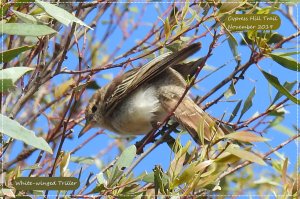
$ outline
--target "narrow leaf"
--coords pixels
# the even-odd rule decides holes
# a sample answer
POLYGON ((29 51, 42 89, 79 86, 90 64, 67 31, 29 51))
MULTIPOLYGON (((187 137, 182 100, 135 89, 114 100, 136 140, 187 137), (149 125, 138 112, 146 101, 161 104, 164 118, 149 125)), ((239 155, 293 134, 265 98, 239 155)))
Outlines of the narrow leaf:
POLYGON ((70 152, 65 153, 62 157, 62 159, 60 165, 60 173, 62 177, 64 177, 70 161, 70 152))
POLYGON ((22 46, 22 47, 11 49, 6 51, 0 52, 0 63, 6 63, 10 61, 16 57, 23 52, 28 50, 34 47, 35 46, 22 46))
POLYGON ((70 161, 73 162, 81 164, 84 164, 91 165, 95 163, 95 159, 91 157, 85 157, 75 156, 71 156, 70 161))
POLYGON ((237 63, 239 63, 241 59, 238 53, 238 48, 237 50, 238 43, 234 37, 231 33, 230 31, 225 30, 228 35, 228 39, 227 39, 229 46, 234 58, 235 59, 237 63))
POLYGON ((32 24, 20 23, 6 23, 1 25, 3 27, 0 31, 0 33, 11 35, 28 36, 43 36, 52 34, 56 34, 57 32, 51 28, 45 25, 32 24))
POLYGON ((236 92, 233 81, 232 81, 228 89, 226 90, 228 91, 225 91, 224 95, 226 99, 227 99, 232 96, 236 94, 236 92))
POLYGON ((31 15, 16 11, 17 10, 12 10, 13 13, 16 14, 19 19, 26 23, 37 24, 37 19, 31 15))
POLYGON ((268 141, 269 139, 259 136, 256 135, 252 133, 246 131, 242 131, 240 132, 236 132, 225 135, 224 138, 227 138, 236 140, 244 142, 261 142, 268 141))
POLYGON ((252 107, 252 100, 256 92, 255 88, 255 86, 249 94, 245 102, 244 101, 244 105, 241 112, 240 119, 244 114, 245 113, 252 107))
POLYGON ((164 27, 165 37, 166 41, 168 39, 171 33, 171 29, 169 21, 169 18, 167 17, 164 23, 164 27))
POLYGON ((34 132, 30 130, 29 130, 22 126, 17 122, 11 119, 4 115, 0 114, 0 116, 3 122, 0 122, 0 128, 2 132, 1 133, 18 140, 22 141, 27 144, 34 147, 48 152, 52 154, 53 152, 51 148, 48 144, 44 139, 40 137, 36 137, 34 132))
POLYGON ((43 9, 47 13, 61 23, 67 26, 74 22, 86 27, 90 29, 93 29, 87 25, 82 21, 70 13, 63 9, 50 3, 37 0, 35 0, 37 6, 38 6, 43 9))
POLYGON ((228 122, 231 122, 236 116, 241 106, 242 102, 242 100, 239 100, 239 101, 235 107, 232 113, 231 114, 230 118, 229 118, 228 122))
POLYGON ((271 53, 269 54, 273 60, 282 66, 288 69, 295 71, 299 71, 300 69, 298 66, 299 64, 296 60, 291 57, 287 56, 282 56, 281 54, 275 53, 271 53))
POLYGON ((285 158, 283 165, 282 172, 282 177, 283 185, 286 185, 287 181, 287 170, 288 162, 288 158, 285 158))
POLYGON ((33 68, 25 67, 11 67, 13 68, 8 68, 1 70, 0 71, 0 78, 3 77, 3 79, 11 79, 13 82, 14 83, 21 77, 28 72, 34 70, 33 68))
POLYGON ((37 169, 35 170, 40 169, 43 167, 39 164, 35 164, 33 165, 27 166, 23 168, 21 168, 22 171, 26 170, 30 170, 35 169, 33 170, 37 169))
MULTIPOLYGON (((294 81, 292 82, 285 82, 283 85, 283 86, 286 90, 290 92, 294 86, 297 82, 298 81, 294 81)), ((274 98, 273 102, 270 104, 273 104, 282 96, 284 95, 282 93, 278 91, 275 97, 274 98)))
POLYGON ((257 163, 261 165, 266 165, 266 164, 262 158, 254 154, 254 153, 231 146, 230 146, 225 150, 228 152, 236 156, 249 161, 257 163))
POLYGON ((270 84, 277 89, 280 93, 284 95, 292 101, 297 104, 300 104, 300 100, 298 99, 289 92, 286 88, 281 85, 277 77, 274 76, 268 73, 261 69, 260 69, 263 74, 270 84))

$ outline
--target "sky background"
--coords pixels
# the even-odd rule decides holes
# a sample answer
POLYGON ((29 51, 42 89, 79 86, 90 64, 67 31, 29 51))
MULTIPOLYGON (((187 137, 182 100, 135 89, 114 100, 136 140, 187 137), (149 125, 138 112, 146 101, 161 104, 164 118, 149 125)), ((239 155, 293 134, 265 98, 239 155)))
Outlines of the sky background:
MULTIPOLYGON (((257 112, 262 113, 270 103, 269 92, 271 92, 272 100, 277 92, 273 87, 268 86, 267 81, 255 65, 252 65, 245 75, 245 80, 240 80, 235 87, 237 93, 228 100, 235 100, 246 99, 252 89, 256 87, 256 93, 253 99, 253 107, 242 117, 245 119, 250 117, 257 112)), ((220 45, 214 49, 213 54, 208 60, 206 64, 211 67, 217 68, 225 64, 227 65, 208 78, 198 84, 196 89, 191 90, 191 95, 204 95, 212 88, 231 73, 236 65, 236 64, 228 44, 224 36, 219 39, 220 45)), ((155 7, 160 7, 165 8, 170 4, 165 4, 149 3, 142 20, 143 22, 124 44, 117 54, 120 55, 135 45, 138 40, 144 38, 160 15, 155 7)), ((169 163, 173 155, 167 144, 162 144, 147 156, 134 170, 134 174, 138 175, 146 171, 151 172, 155 165, 161 165, 164 171, 168 170, 169 163)), ((266 58, 258 63, 261 68, 270 73, 278 77, 281 83, 294 81, 298 79, 298 74, 279 65, 270 59, 266 58)), ((74 156, 88 156, 92 157, 105 148, 115 140, 110 137, 114 134, 109 133, 99 135, 77 152, 74 156)), ((217 118, 221 118, 225 112, 224 120, 228 120, 233 109, 237 102, 224 102, 224 97, 220 102, 208 109, 207 112, 217 118)), ((76 147, 99 129, 92 129, 79 139, 77 136, 82 127, 78 126, 74 129, 74 138, 65 142, 63 149, 65 151, 70 151, 76 147)), ((297 147, 295 141, 282 148, 279 152, 289 157, 290 164, 288 172, 293 172, 297 161, 297 147)), ((285 108, 289 112, 281 124, 295 133, 292 126, 297 124, 297 106, 293 104, 285 108)), ((264 136, 271 139, 270 146, 276 146, 289 138, 289 136, 275 129, 272 129, 264 136)), ((107 55, 115 49, 122 37, 121 31, 118 27, 114 33, 104 45, 107 55)), ((275 13, 281 17, 281 27, 276 31, 285 36, 291 35, 296 32, 295 28, 279 13, 275 13)), ((191 59, 200 57, 206 55, 208 47, 211 42, 211 37, 209 34, 200 40, 203 46, 200 52, 196 53, 191 59)), ((102 86, 109 82, 101 77, 104 73, 108 73, 114 76, 119 73, 119 68, 115 69, 107 70, 94 77, 98 84, 102 86)), ((103 162, 104 165, 113 160, 120 151, 115 146, 111 152, 99 158, 99 162, 103 162)), ((68 54, 68 59, 64 62, 63 66, 73 70, 77 64, 78 60, 74 52, 68 54)), ((241 64, 245 63, 248 59, 250 55, 250 51, 248 47, 239 45, 238 48, 241 58, 241 64)), ((95 29, 97 35, 97 39, 101 39, 108 25, 99 23, 95 29)), ((253 149, 263 153, 271 150, 265 143, 254 143, 253 149)), ((228 88, 229 84, 203 102, 203 104, 212 101, 228 88)), ((87 170, 96 174, 100 172, 96 165, 92 165, 85 170, 84 174, 88 175, 87 170)), ((13 148, 14 152, 10 159, 14 158, 20 150, 21 143, 17 142, 13 148)), ((42 129, 48 130, 48 126, 45 119, 40 118, 39 124, 42 129)), ((71 163, 69 168, 71 172, 79 169, 81 165, 71 163)), ((298 41, 294 40, 287 45, 282 46, 284 49, 296 46, 298 41)), ((256 172, 262 169, 273 170, 270 166, 255 166, 256 172)), ((90 98, 94 90, 89 90, 84 93, 82 97, 90 98)), ((66 75, 56 79, 58 85, 62 81, 66 80, 70 77, 66 75)), ((201 78, 211 72, 210 70, 202 70, 198 78, 201 78)), ((105 21, 109 20, 110 11, 104 14, 101 21, 105 21)), ((183 143, 187 142, 191 138, 187 135, 182 136, 183 143)), ((132 4, 133 7, 137 7, 139 12, 144 4, 132 4)), ((241 42, 241 37, 239 33, 234 34, 237 41, 241 42)), ((35 161, 37 154, 36 152, 27 162, 35 161)), ((143 137, 139 136, 127 145, 133 144, 143 137)), ((200 34, 205 30, 202 25, 200 28, 200 34)), ((297 15, 297 10, 295 7, 293 15, 297 15)), ((279 158, 275 155, 270 155, 271 158, 279 158)), ((135 67, 139 65, 139 62, 134 62, 135 67)), ((103 49, 99 49, 100 57, 103 49)), ((278 50, 279 53, 284 50, 278 50)), ((84 175, 82 179, 87 178, 84 175)), ((290 50, 295 52, 295 49, 290 50)), ((85 180, 80 183, 85 183, 85 180)), ((145 150, 150 146, 148 145, 145 150)), ((118 5, 123 6, 123 4, 118 5)))

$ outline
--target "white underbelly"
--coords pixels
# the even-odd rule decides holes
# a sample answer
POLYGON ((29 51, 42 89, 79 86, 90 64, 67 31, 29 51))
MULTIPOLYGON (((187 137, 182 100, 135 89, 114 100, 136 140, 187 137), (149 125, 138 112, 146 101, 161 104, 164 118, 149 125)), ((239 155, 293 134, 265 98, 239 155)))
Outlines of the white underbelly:
POLYGON ((118 109, 119 111, 114 113, 114 123, 114 128, 118 130, 120 134, 134 135, 141 134, 145 134, 152 130, 153 126, 153 122, 157 120, 163 119, 166 114, 165 114, 160 105, 160 103, 157 97, 155 87, 151 87, 145 88, 141 88, 136 91, 128 98, 124 102, 122 106, 118 109), (119 114, 117 117, 115 114, 119 114))

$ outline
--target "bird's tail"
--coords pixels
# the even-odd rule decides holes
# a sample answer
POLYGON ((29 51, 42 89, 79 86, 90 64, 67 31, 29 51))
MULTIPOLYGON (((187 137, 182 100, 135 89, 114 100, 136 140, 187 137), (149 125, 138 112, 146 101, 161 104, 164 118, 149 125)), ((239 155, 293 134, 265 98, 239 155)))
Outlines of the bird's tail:
POLYGON ((204 140, 208 141, 212 141, 218 139, 219 139, 224 136, 224 129, 197 105, 189 98, 184 98, 183 100, 176 109, 174 114, 177 121, 190 133, 194 140, 198 142, 200 141, 201 144, 204 144, 204 140))

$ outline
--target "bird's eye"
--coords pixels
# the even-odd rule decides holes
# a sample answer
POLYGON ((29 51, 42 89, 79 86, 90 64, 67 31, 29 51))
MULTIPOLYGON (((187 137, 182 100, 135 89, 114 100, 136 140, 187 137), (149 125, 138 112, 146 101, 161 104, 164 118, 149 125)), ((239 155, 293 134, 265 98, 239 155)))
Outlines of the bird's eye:
POLYGON ((92 108, 92 112, 95 113, 97 110, 97 106, 95 104, 92 108))

